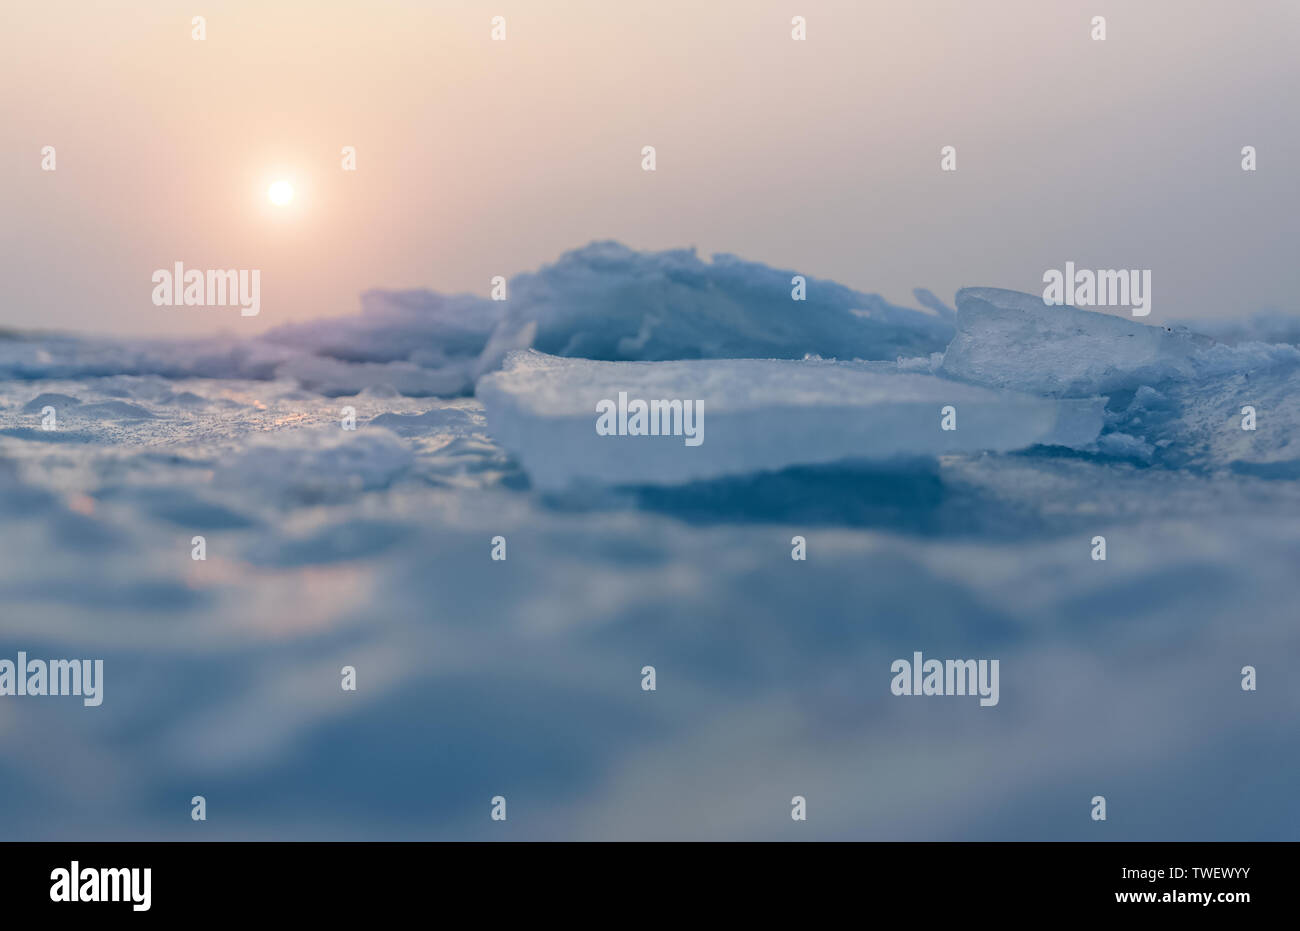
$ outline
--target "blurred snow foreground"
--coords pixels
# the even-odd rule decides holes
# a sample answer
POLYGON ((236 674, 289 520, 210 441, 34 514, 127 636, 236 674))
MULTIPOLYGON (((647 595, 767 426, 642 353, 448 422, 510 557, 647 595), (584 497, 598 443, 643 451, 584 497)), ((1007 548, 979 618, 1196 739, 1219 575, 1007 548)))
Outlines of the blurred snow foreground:
POLYGON ((0 654, 103 658, 103 704, 0 698, 0 817, 10 838, 238 837, 991 838, 1297 839, 1300 738, 1287 724, 1300 704, 1300 644, 1293 617, 1300 548, 1300 326, 1275 316, 1206 324, 1203 333, 1058 306, 1031 295, 978 287, 958 292, 955 312, 924 290, 913 310, 815 278, 791 301, 793 272, 685 251, 646 254, 599 242, 510 282, 507 302, 418 292, 368 292, 358 316, 285 326, 260 338, 162 342, 0 334, 0 654), (1001 660, 1001 697, 996 709, 890 695, 890 662, 914 653, 1001 660), (493 795, 509 797, 508 823, 487 817, 493 795), (1107 796, 1110 821, 1091 822, 1089 800, 1107 796), (194 794, 206 795, 210 821, 189 821, 194 794), (790 821, 793 794, 808 797, 808 822, 790 821), (1258 691, 1240 689, 1245 665, 1258 667, 1258 691), (340 689, 342 667, 356 670, 357 691, 340 689), (644 666, 656 666, 657 691, 642 690, 644 666))

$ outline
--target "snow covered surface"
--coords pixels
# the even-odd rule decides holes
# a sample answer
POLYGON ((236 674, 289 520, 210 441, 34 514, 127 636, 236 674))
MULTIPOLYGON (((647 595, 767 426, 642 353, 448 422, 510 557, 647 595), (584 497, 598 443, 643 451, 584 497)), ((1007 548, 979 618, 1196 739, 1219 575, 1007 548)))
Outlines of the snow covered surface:
POLYGON ((979 288, 959 295, 956 327, 938 298, 907 312, 810 279, 808 309, 789 301, 789 275, 734 260, 701 264, 687 253, 641 255, 599 244, 513 285, 506 305, 475 299, 372 295, 359 317, 306 324, 260 340, 162 344, 65 336, 0 338, 0 589, 4 654, 104 659, 104 704, 57 698, 0 698, 0 818, 6 838, 572 838, 1095 839, 1089 799, 1108 797, 1107 839, 1293 839, 1300 835, 1296 596, 1300 546, 1300 421, 1293 345, 1235 338, 1231 345, 979 288), (547 431, 577 411, 591 440, 595 413, 576 389, 619 388, 625 368, 554 360, 557 355, 648 361, 624 388, 706 398, 704 445, 673 453, 730 457, 724 423, 750 409, 789 447, 763 469, 649 485, 539 487, 546 468, 572 473, 573 452, 524 437, 512 456, 509 419, 547 431), (987 448, 922 448, 910 423, 894 438, 909 458, 824 461, 802 446, 832 443, 828 411, 859 415, 874 428, 843 440, 845 450, 884 432, 882 415, 918 398, 936 434, 939 396, 957 398, 960 438, 968 403, 1009 404, 1034 430, 987 448), (1001 703, 891 696, 889 663, 912 655, 1001 659, 1001 703), (1104 405, 1098 437, 1076 449, 1035 440, 1062 402, 1104 405), (693 355, 782 357, 795 361, 663 363, 693 355), (509 797, 507 825, 486 816, 494 794, 509 797), (791 795, 809 798, 809 822, 790 821, 791 795), (207 796, 209 822, 189 821, 192 795, 207 796), (1257 666, 1259 691, 1242 692, 1240 669, 1257 666), (358 692, 339 689, 342 666, 357 668, 358 692), (658 691, 639 688, 645 664, 657 666, 658 691), (1108 538, 1108 560, 1090 559, 1093 536, 1108 538), (790 559, 793 536, 807 538, 807 561, 790 559), (506 562, 489 558, 496 535, 509 541, 506 562), (1257 408, 1257 430, 1241 430, 1243 405, 1257 408), (197 534, 207 537, 206 561, 189 556, 197 534), (356 431, 342 430, 343 406, 355 408, 356 431), (58 429, 42 429, 44 407, 56 408, 58 429))

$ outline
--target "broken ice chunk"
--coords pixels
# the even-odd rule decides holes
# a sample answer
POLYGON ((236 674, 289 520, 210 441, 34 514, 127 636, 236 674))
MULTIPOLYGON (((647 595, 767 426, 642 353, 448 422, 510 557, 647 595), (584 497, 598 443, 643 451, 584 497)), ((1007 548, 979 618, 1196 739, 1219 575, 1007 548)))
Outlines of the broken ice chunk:
POLYGON ((554 489, 585 481, 630 485, 679 483, 715 477, 853 459, 881 460, 948 453, 1017 449, 1040 443, 1083 447, 1095 441, 1103 420, 1101 399, 1059 401, 958 383, 930 375, 891 371, 879 365, 813 360, 698 360, 663 362, 607 362, 561 358, 529 350, 507 354, 503 369, 480 380, 477 391, 487 414, 489 432, 519 459, 537 487, 554 489), (952 429, 942 429, 948 407, 952 429))
POLYGON ((1158 326, 1146 326, 1113 315, 1066 306, 1048 306, 1037 296, 993 288, 965 288, 956 295, 958 332, 946 350, 940 373, 963 381, 1057 397, 1081 397, 1099 395, 1195 374, 1194 353, 1212 343, 1208 338, 1158 326))

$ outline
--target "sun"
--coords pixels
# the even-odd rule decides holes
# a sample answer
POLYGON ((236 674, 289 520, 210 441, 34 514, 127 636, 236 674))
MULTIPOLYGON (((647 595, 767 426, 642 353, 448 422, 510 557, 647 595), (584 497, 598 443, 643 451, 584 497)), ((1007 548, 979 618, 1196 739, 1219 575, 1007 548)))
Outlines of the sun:
POLYGON ((277 206, 282 206, 286 205, 293 199, 294 193, 293 188, 289 182, 280 180, 273 183, 268 190, 268 196, 271 202, 277 206))

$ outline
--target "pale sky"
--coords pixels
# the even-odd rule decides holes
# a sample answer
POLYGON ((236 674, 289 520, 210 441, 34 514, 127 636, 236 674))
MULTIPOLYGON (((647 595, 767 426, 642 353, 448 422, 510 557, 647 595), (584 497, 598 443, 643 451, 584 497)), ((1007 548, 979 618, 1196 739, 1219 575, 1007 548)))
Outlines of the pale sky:
POLYGON ((1300 2, 1289 0, 1130 2, 911 0, 526 0, 390 2, 138 2, 127 5, 47 0, 5 6, 0 68, 0 325, 165 336, 220 331, 251 334, 285 321, 355 312, 360 291, 379 286, 488 294, 491 277, 532 269, 594 239, 616 239, 641 250, 696 246, 703 255, 725 251, 911 303, 910 289, 927 286, 949 302, 955 289, 972 284, 1041 292, 1043 271, 1064 266, 1152 269, 1152 322, 1178 317, 1239 316, 1269 307, 1300 312, 1300 198, 1295 173, 1300 163, 1300 2), (242 319, 235 308, 154 307, 150 274, 178 260, 193 268, 261 269, 262 314, 242 319), (294 183, 293 203, 273 208, 266 189, 279 178, 294 183), (958 171, 939 171, 941 146, 957 146, 958 171), (657 172, 641 171, 641 146, 657 146, 657 172), (1242 146, 1258 148, 1258 171, 1241 171, 1242 146), (340 170, 342 146, 356 146, 358 171, 340 170), (792 16, 807 18, 808 41, 791 41, 792 16), (1092 16, 1107 17, 1107 41, 1090 39, 1092 16), (492 16, 506 16, 507 40, 490 40, 492 16), (41 148, 56 147, 57 171, 41 171, 41 148), (207 40, 191 39, 193 15, 206 17, 207 40))

